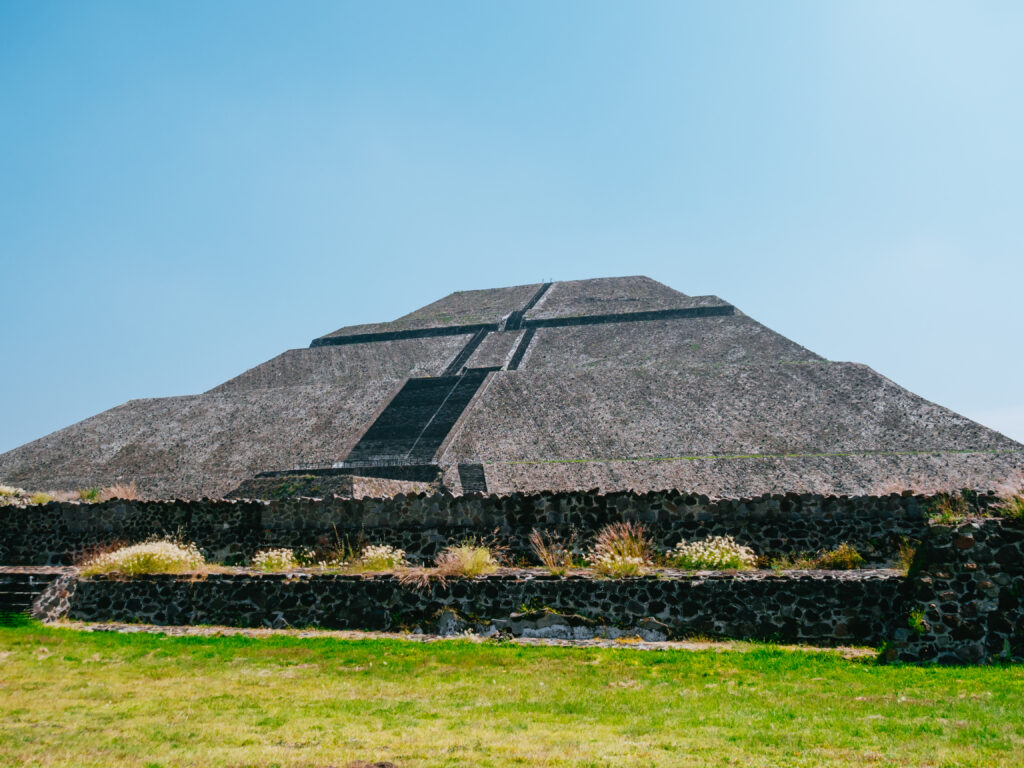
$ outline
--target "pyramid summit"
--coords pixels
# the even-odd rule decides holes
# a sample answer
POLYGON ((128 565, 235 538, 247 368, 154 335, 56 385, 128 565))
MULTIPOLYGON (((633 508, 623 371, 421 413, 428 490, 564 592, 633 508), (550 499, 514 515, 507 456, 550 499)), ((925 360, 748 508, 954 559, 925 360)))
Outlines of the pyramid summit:
POLYGON ((1024 474, 1024 446, 906 390, 863 365, 828 361, 769 329, 717 296, 688 296, 644 276, 557 282, 456 292, 393 321, 345 327, 313 339, 309 347, 287 351, 202 394, 131 401, 1 455, 0 481, 38 489, 66 490, 131 481, 150 497, 224 496, 258 476, 372 477, 405 481, 438 481, 453 493, 586 489, 647 491, 672 488, 715 496, 746 496, 790 491, 847 494, 968 487, 982 490, 1019 482, 1024 474))

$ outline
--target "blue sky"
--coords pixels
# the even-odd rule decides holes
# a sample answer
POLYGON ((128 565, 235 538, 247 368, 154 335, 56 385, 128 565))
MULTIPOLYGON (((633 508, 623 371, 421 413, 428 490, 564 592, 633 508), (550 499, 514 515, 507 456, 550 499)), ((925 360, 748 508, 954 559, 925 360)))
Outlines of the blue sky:
POLYGON ((1021 301, 1024 278, 1024 4, 1017 2, 463 2, 228 2, 0 2, 0 404, 0 452, 133 398, 195 393, 341 325, 390 319, 457 289, 643 273, 690 294, 716 293, 767 325, 830 359, 859 361, 930 399, 1024 441, 1024 324, 1021 301))

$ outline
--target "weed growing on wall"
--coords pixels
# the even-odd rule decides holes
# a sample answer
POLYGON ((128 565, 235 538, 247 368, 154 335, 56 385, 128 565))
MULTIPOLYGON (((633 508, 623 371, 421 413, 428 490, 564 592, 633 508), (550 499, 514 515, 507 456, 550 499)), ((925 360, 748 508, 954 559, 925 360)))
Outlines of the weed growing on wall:
POLYGON ((705 540, 692 542, 680 541, 667 555, 668 562, 676 567, 687 570, 748 570, 755 567, 757 560, 755 553, 751 548, 737 543, 731 536, 708 536, 705 540))
POLYGON ((928 506, 929 522, 935 524, 949 525, 954 524, 968 517, 970 513, 970 507, 966 491, 958 493, 947 493, 939 494, 928 506))
POLYGON ((925 618, 925 613, 924 609, 917 609, 910 612, 908 619, 908 627, 917 634, 923 634, 930 628, 925 618))
POLYGON ((146 574, 169 573, 185 573, 199 571, 205 566, 205 560, 195 545, 163 539, 126 546, 96 555, 81 564, 81 573, 86 576, 110 573, 119 573, 130 576, 146 574))
MULTIPOLYGON (((849 570, 861 567, 864 562, 864 557, 851 545, 844 542, 834 549, 821 551, 815 554, 806 553, 787 555, 775 558, 770 561, 770 567, 775 570, 849 570)), ((913 559, 914 551, 910 551, 908 556, 913 559)))
POLYGON ((914 567, 919 545, 902 538, 899 544, 898 557, 896 567, 905 575, 910 575, 914 567))
POLYGON ((817 568, 828 570, 847 570, 859 568, 864 562, 864 558, 853 546, 844 542, 834 549, 821 553, 816 560, 817 568))

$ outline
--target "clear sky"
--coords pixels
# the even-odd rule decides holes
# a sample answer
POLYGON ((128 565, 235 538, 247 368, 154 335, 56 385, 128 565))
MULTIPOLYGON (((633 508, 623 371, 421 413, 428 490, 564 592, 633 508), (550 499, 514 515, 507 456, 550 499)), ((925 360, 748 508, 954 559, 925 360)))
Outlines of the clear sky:
POLYGON ((586 277, 646 274, 686 293, 720 295, 751 316, 829 359, 860 361, 917 393, 1024 441, 1024 2, 738 2, 496 2, 105 2, 0 2, 0 452, 130 399, 201 392, 259 362, 343 325, 391 319, 454 290, 586 277))

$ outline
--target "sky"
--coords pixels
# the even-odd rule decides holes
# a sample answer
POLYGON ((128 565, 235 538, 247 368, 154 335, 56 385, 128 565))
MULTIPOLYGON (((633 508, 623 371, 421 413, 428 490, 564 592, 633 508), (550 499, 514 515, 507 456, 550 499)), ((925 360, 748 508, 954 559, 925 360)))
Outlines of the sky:
POLYGON ((717 294, 764 324, 831 360, 860 362, 927 398, 1024 442, 1024 98, 1024 2, 759 2, 657 2, 257 2, 0 2, 0 453, 133 398, 194 394, 340 326, 392 319, 455 290, 642 273, 690 295, 717 294))

